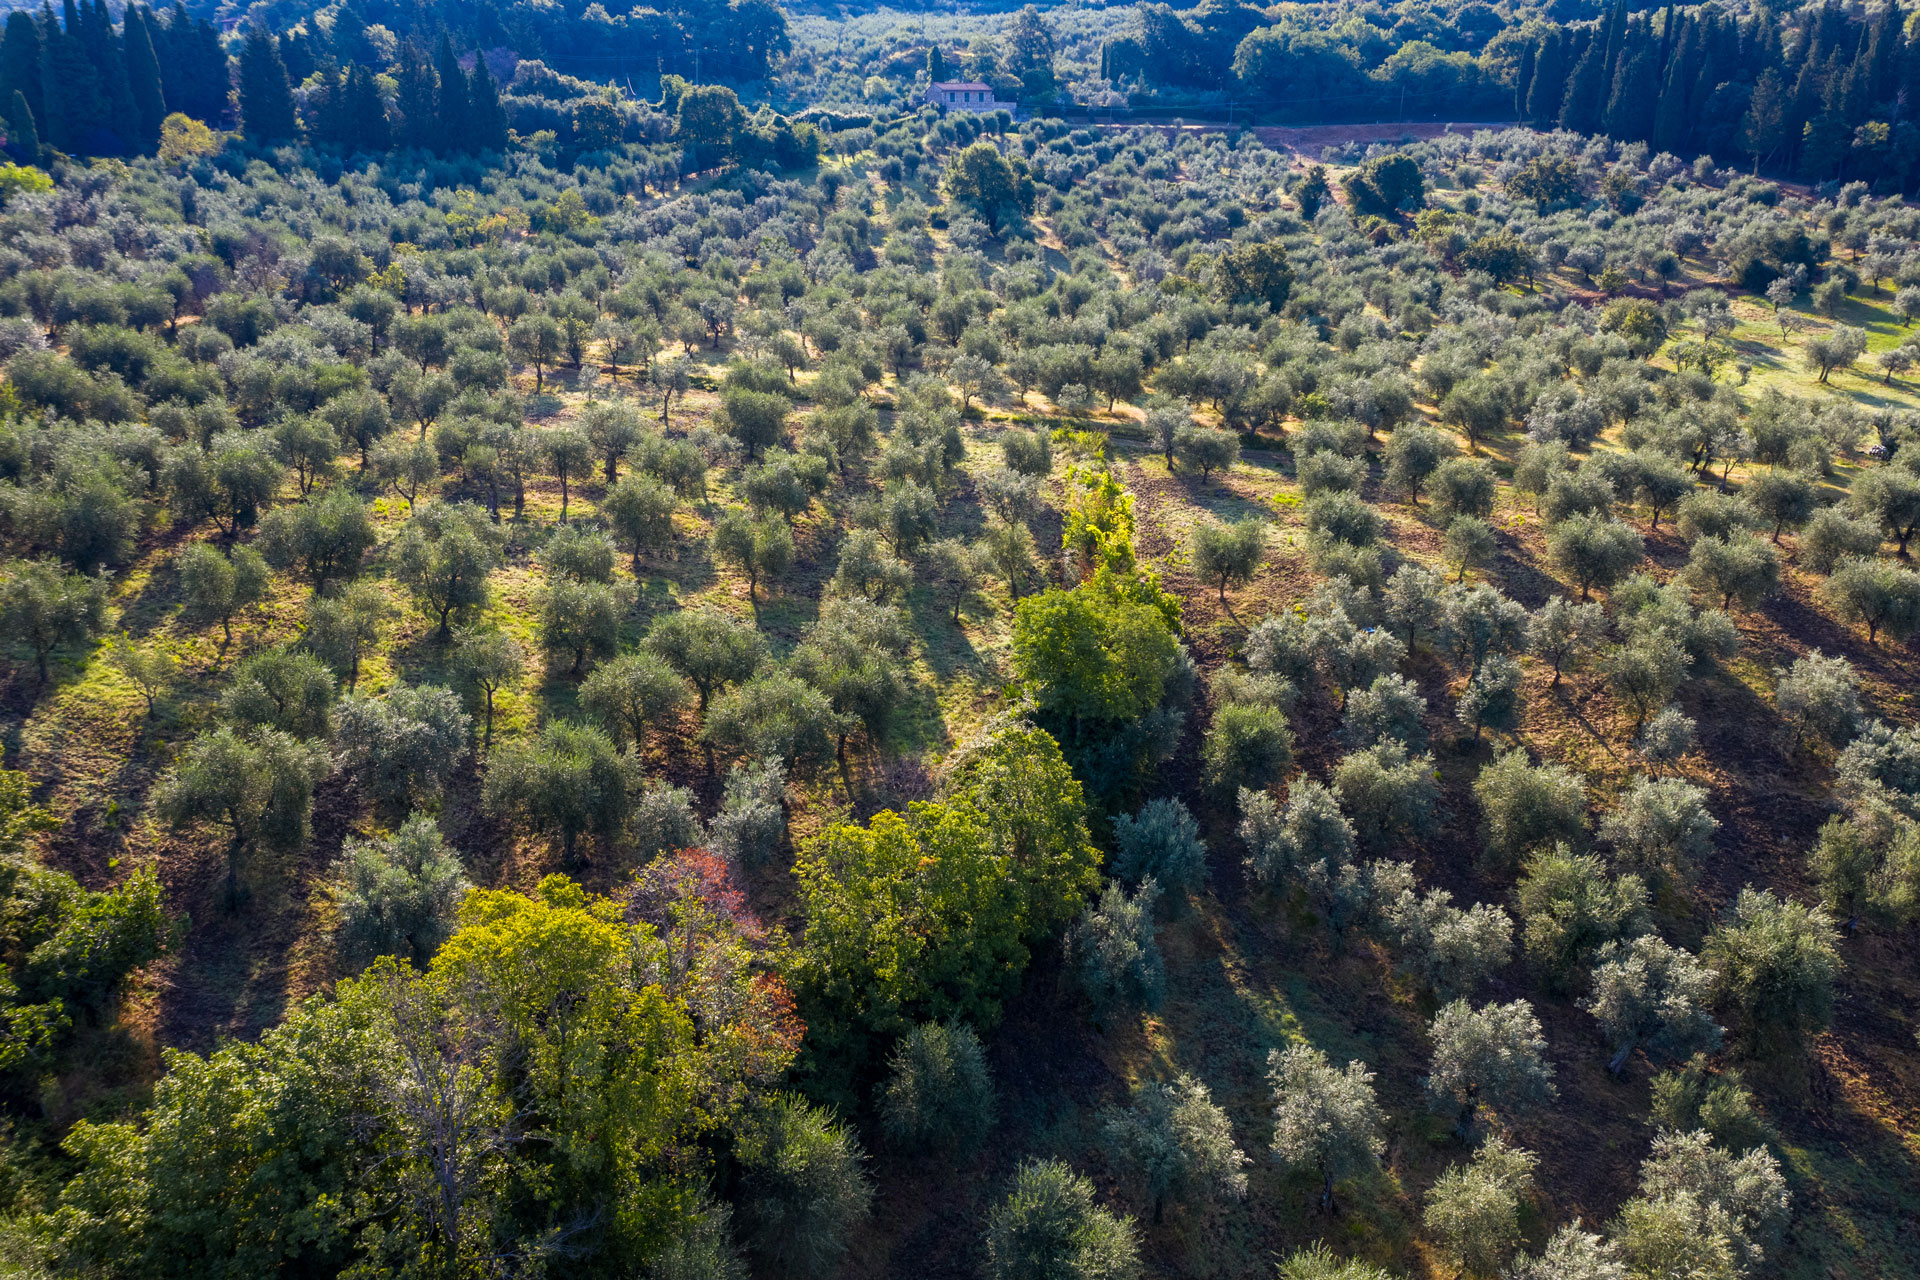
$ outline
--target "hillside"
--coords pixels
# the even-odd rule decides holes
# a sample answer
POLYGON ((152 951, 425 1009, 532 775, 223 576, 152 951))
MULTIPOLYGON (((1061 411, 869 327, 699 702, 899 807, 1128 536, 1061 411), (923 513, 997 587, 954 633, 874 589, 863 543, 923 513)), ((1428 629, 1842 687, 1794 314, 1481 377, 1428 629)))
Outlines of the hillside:
MULTIPOLYGON (((653 105, 525 61, 499 78, 512 148, 337 150, 211 135, 184 150, 18 170, 0 211, 0 487, 5 956, 3 1255, 17 1275, 1249 1276, 1819 1276, 1910 1271, 1920 1073, 1912 935, 1920 905, 1920 738, 1913 707, 1920 587, 1906 544, 1920 522, 1920 212, 1859 182, 1816 192, 1577 133, 1510 129, 1370 138, 944 115, 748 116, 732 90, 669 78, 653 105), (559 100, 570 124, 536 142, 520 124, 559 100)), ((492 93, 486 58, 433 79, 492 93)))

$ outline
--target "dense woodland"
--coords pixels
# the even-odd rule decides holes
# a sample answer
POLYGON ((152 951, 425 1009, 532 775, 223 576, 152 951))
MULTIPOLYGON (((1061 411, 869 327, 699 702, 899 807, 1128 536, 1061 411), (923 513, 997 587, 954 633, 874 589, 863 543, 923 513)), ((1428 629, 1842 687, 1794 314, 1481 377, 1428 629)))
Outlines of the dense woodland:
POLYGON ((1920 215, 1903 198, 1904 14, 1286 7, 1224 43, 1213 7, 848 18, 723 11, 258 6, 229 33, 195 9, 13 13, 0 48, 10 163, 0 176, 0 1258, 19 1276, 1211 1277, 1682 1280, 1909 1271, 1920 1097, 1920 734, 1912 709, 1920 619, 1920 215), (1267 130, 1070 124, 1063 102, 1150 69, 1181 92, 1338 33, 1339 60, 1381 93, 1381 67, 1445 62, 1531 123, 1471 131, 1356 129, 1308 151, 1267 130), (1594 84, 1649 84, 1654 65, 1683 96, 1779 78, 1799 111, 1767 151, 1661 130, 1735 127, 1751 110, 1584 96, 1594 84), (975 73, 1033 114, 945 115, 910 101, 927 76, 975 73), (1889 153, 1808 164, 1819 115, 1880 124, 1889 153), (655 57, 647 97, 564 42, 655 57))

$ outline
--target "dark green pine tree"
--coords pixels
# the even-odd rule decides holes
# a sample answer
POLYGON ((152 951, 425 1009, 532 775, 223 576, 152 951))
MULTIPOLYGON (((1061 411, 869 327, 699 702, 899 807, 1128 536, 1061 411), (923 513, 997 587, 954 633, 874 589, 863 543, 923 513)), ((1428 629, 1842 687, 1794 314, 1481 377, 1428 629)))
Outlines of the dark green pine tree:
POLYGON ((16 90, 11 94, 5 119, 8 137, 8 149, 15 160, 21 163, 38 165, 41 161, 41 145, 34 116, 23 91, 16 90))
POLYGON ((474 151, 502 153, 507 149, 507 117, 499 97, 497 84, 482 55, 476 55, 475 66, 468 84, 470 146, 474 151))
POLYGON ((32 15, 21 9, 10 13, 5 24, 4 41, 0 43, 0 102, 10 103, 15 92, 22 96, 34 122, 40 122, 45 116, 40 69, 42 40, 40 27, 32 15))
POLYGON ((438 99, 432 149, 448 154, 469 150, 470 123, 466 73, 460 67, 449 37, 443 33, 436 49, 434 67, 438 81, 438 99))
POLYGON ((162 121, 166 113, 162 76, 155 48, 151 40, 148 22, 140 10, 130 6, 125 13, 122 41, 126 74, 134 107, 139 149, 146 154, 157 149, 162 121))
POLYGON ((432 148, 436 123, 437 86, 433 71, 419 45, 409 39, 401 46, 395 72, 397 88, 395 105, 398 113, 397 140, 402 146, 424 150, 432 148))
POLYGON ((46 113, 41 123, 43 142, 59 151, 77 155, 96 153, 95 141, 105 122, 106 108, 95 71, 79 36, 80 20, 73 0, 64 0, 64 24, 56 24, 49 6, 43 7, 41 61, 41 84, 46 113))
POLYGON ((273 37, 257 29, 246 38, 240 55, 238 95, 241 133, 252 142, 265 145, 294 139, 298 134, 298 124, 286 68, 273 37))
POLYGON ((344 149, 377 154, 387 151, 392 145, 391 129, 384 102, 372 74, 363 65, 355 64, 350 67, 343 91, 345 129, 349 140, 344 149))

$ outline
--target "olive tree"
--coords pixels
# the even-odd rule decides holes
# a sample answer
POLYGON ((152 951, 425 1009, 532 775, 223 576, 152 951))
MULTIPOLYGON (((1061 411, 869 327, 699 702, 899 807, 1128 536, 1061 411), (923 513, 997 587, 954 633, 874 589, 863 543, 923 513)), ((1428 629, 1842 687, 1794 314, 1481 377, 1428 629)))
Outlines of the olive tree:
POLYGON ((488 578, 499 563, 504 537, 478 507, 436 501, 421 508, 403 526, 388 549, 395 577, 412 592, 417 602, 437 620, 439 637, 450 638, 454 621, 484 606, 489 598, 488 578))
POLYGON ((345 962, 355 970, 381 956, 395 955, 422 969, 455 929, 458 907, 471 887, 457 854, 447 847, 430 815, 415 813, 394 833, 369 840, 349 840, 330 871, 330 889, 338 915, 335 939, 345 962))
POLYGON ((1530 764, 1525 749, 1516 748, 1499 754, 1477 776, 1472 788, 1482 811, 1486 857, 1496 865, 1511 866, 1530 852, 1562 842, 1577 846, 1584 838, 1587 824, 1585 784, 1578 774, 1558 763, 1530 764))
POLYGON ((1711 994, 1716 975, 1686 951, 1671 946, 1655 935, 1647 934, 1630 940, 1605 943, 1596 954, 1591 994, 1581 1005, 1597 1019, 1612 1051, 1608 1069, 1618 1075, 1636 1047, 1645 1050, 1650 1057, 1685 1058, 1695 1051, 1716 1049, 1723 1033, 1704 1008, 1711 994))
POLYGON ((579 837, 590 834, 610 843, 625 830, 639 786, 638 766, 632 757, 618 751, 610 737, 597 728, 550 721, 534 742, 497 752, 487 771, 482 801, 487 812, 498 818, 517 819, 561 841, 566 862, 574 863, 579 837))
POLYGON ((258 852, 287 853, 299 848, 307 840, 313 788, 328 772, 328 759, 324 748, 270 727, 243 734, 229 727, 202 734, 186 747, 156 789, 155 808, 163 820, 176 827, 204 821, 225 826, 230 835, 227 858, 227 898, 234 906, 240 901, 240 872, 243 861, 258 852))
POLYGON ((1715 975, 1714 992, 1718 1005, 1732 1014, 1736 1032, 1749 1052, 1772 1055, 1796 1048, 1825 1027, 1831 1015, 1833 984, 1841 967, 1833 921, 1823 908, 1806 906, 1748 886, 1708 936, 1700 957, 1715 975))
POLYGON ((1132 1220, 1095 1205, 1092 1183, 1057 1160, 1024 1162, 1015 1173, 1006 1195, 989 1210, 986 1221, 983 1272, 988 1280, 1035 1280, 1039 1277, 1072 1276, 1079 1280, 1135 1280, 1142 1273, 1132 1220))
POLYGON ((1521 1199, 1531 1190, 1536 1157, 1523 1149, 1510 1146, 1496 1135, 1480 1147, 1465 1164, 1456 1163, 1443 1172, 1427 1192, 1424 1222, 1471 1276, 1491 1276, 1520 1244, 1519 1212, 1521 1199))
POLYGON ((1169 1200, 1191 1205, 1242 1199, 1247 1195, 1246 1156, 1234 1142, 1228 1114, 1213 1101, 1206 1085, 1183 1073, 1168 1082, 1148 1082, 1135 1087, 1130 1107, 1110 1109, 1102 1119, 1106 1145, 1141 1188, 1157 1223, 1169 1200))
POLYGON ((1268 1079, 1273 1095, 1275 1132, 1270 1148, 1275 1161, 1285 1168, 1311 1171, 1321 1179, 1320 1208, 1333 1211, 1335 1185, 1376 1171, 1386 1144, 1380 1135, 1385 1120, 1373 1088, 1374 1073, 1362 1062, 1350 1062, 1343 1068, 1335 1068, 1322 1051, 1310 1045, 1300 1044, 1269 1051, 1268 1079))
POLYGON ((1384 929, 1396 945, 1400 966, 1421 985, 1434 991, 1442 1000, 1470 994, 1494 972, 1505 966, 1511 955, 1512 921, 1501 907, 1479 903, 1464 909, 1453 906, 1451 892, 1435 888, 1422 895, 1410 888, 1374 905, 1384 929))
POLYGON ((1112 873, 1126 883, 1137 885, 1151 878, 1169 892, 1181 894, 1199 886, 1207 876, 1207 843, 1200 837, 1198 825, 1182 801, 1170 797, 1147 801, 1135 815, 1117 815, 1113 820, 1115 855, 1112 862, 1112 873))
POLYGON ((245 609, 264 598, 269 584, 269 570, 264 557, 251 546, 237 545, 224 555, 209 542, 194 542, 181 552, 174 563, 188 610, 203 617, 219 619, 224 639, 230 643, 232 619, 245 609))
POLYGON ((1655 779, 1636 775, 1602 820, 1599 837, 1612 848, 1616 860, 1649 876, 1689 884, 1699 861, 1709 853, 1718 823, 1708 810, 1706 790, 1678 778, 1655 779))
POLYGON ((664 730, 690 699, 691 687, 688 681, 653 651, 643 650, 618 655, 598 665, 580 687, 580 701, 602 722, 620 745, 639 750, 644 747, 650 727, 664 730))
POLYGON ((1216 586, 1221 604, 1226 604, 1226 591, 1229 586, 1245 586, 1257 572, 1265 545, 1265 526, 1257 520, 1248 519, 1234 522, 1207 521, 1196 525, 1192 534, 1191 551, 1194 572, 1202 581, 1216 586))
POLYGON ((1852 664, 1842 657, 1827 657, 1817 649, 1795 660, 1789 668, 1776 669, 1775 707, 1798 740, 1823 742, 1835 748, 1844 747, 1856 734, 1865 719, 1858 693, 1859 683, 1852 664))
POLYGON ((691 682, 697 694, 697 711, 704 718, 713 694, 749 679, 766 658, 766 643, 757 630, 709 607, 675 610, 658 616, 648 631, 644 646, 691 682))
POLYGON ((864 1158, 855 1135, 826 1111, 793 1096, 776 1096, 755 1106, 737 1128, 735 1154, 741 1168, 741 1215, 751 1249, 771 1273, 814 1280, 835 1275, 847 1251, 852 1229, 871 1212, 872 1188, 861 1166, 864 1158))
POLYGON ((332 729, 336 765, 358 781, 383 806, 398 807, 437 800, 451 774, 468 753, 469 716, 461 710, 457 696, 443 686, 398 684, 376 699, 351 694, 332 709, 332 729))
POLYGON ((0 580, 0 630, 8 636, 26 642, 33 652, 41 684, 50 678, 49 659, 54 649, 64 644, 84 644, 94 639, 105 627, 108 594, 106 578, 66 571, 53 560, 15 561, 0 580))
POLYGON ((890 1058, 887 1078, 880 1088, 877 1108, 887 1142, 907 1151, 959 1156, 976 1151, 993 1125, 997 1098, 979 1035, 963 1023, 928 1023, 917 1025, 898 1041, 890 1058))
POLYGON ((1556 1097, 1552 1066, 1544 1059, 1545 1041, 1531 1005, 1525 999, 1473 1009, 1465 1000, 1454 1000, 1436 1014, 1428 1031, 1435 1047, 1425 1088, 1433 1110, 1456 1117, 1456 1132, 1465 1139, 1476 1135, 1482 1112, 1489 1109, 1504 1116, 1520 1115, 1556 1097))
POLYGON ((1524 950, 1553 988, 1564 993, 1572 989, 1604 945, 1648 932, 1652 927, 1647 915, 1648 892, 1642 880, 1632 873, 1610 877, 1598 857, 1572 854, 1563 843, 1529 856, 1516 889, 1524 950))
POLYGON ((1332 786, 1362 845, 1380 851, 1398 841, 1422 838, 1436 828, 1439 789, 1432 755, 1411 756, 1403 744, 1389 740, 1347 755, 1335 767, 1332 786))
POLYGON ((1148 879, 1130 896, 1115 880, 1105 884, 1097 903, 1086 908, 1068 933, 1068 952, 1080 983, 1093 1006, 1096 1023, 1103 1025, 1108 1017, 1125 1009, 1156 1009, 1165 995, 1164 963, 1154 934, 1153 913, 1160 892, 1157 883, 1148 879))

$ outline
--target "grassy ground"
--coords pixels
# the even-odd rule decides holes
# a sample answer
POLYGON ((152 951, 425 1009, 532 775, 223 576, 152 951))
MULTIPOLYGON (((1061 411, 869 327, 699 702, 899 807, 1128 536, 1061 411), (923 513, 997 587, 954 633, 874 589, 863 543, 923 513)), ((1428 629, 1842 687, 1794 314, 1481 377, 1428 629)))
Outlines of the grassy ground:
MULTIPOLYGON (((1461 1150, 1421 1103, 1430 1002, 1398 981, 1371 943, 1332 950, 1323 929, 1252 892, 1241 874, 1230 806, 1202 792, 1196 760, 1203 705, 1163 780, 1202 817, 1212 852, 1212 882, 1163 927, 1170 989, 1162 1011, 1093 1031, 1062 978, 1057 957, 1043 957, 991 1043, 1005 1104, 989 1150, 959 1171, 877 1148, 878 1208, 848 1270, 859 1277, 975 1275, 981 1212, 1021 1157, 1056 1153, 1091 1173, 1112 1200, 1138 1210, 1139 1198, 1100 1154, 1099 1115, 1137 1083, 1188 1071, 1209 1083, 1254 1164, 1248 1200, 1211 1212, 1174 1210, 1143 1228, 1151 1274, 1238 1278, 1270 1274, 1275 1257, 1316 1238, 1420 1276, 1451 1273, 1421 1235, 1419 1195, 1461 1150), (1345 1192, 1337 1215, 1316 1212, 1313 1188, 1268 1160, 1267 1052, 1299 1039, 1372 1064, 1392 1123, 1385 1173, 1345 1192)), ((97 884, 150 861, 192 922, 181 952, 146 976, 122 1026, 89 1033, 85 1070, 47 1090, 56 1117, 113 1112, 142 1096, 163 1045, 205 1049, 222 1037, 254 1035, 334 977, 321 879, 347 836, 368 830, 364 806, 335 780, 321 787, 310 848, 283 864, 252 868, 253 896, 236 914, 217 905, 224 846, 212 833, 168 831, 145 808, 145 795, 174 752, 213 717, 212 701, 237 656, 297 634, 305 590, 280 577, 268 602, 235 621, 233 641, 181 614, 171 564, 184 536, 156 529, 113 589, 120 630, 170 646, 182 670, 153 716, 101 646, 63 655, 50 688, 17 671, 0 690, 0 737, 9 767, 27 769, 64 822, 47 855, 97 884)), ((1849 966, 1834 1024, 1807 1063, 1751 1070, 1793 1182, 1797 1213, 1779 1272, 1792 1278, 1916 1274, 1912 1209, 1920 1156, 1920 1059, 1914 1051, 1912 938, 1862 934, 1844 943, 1849 966)), ((1710 789, 1721 830, 1699 884, 1661 905, 1668 936, 1694 946, 1720 904, 1749 881, 1805 892, 1800 858, 1825 814, 1828 762, 1781 746, 1769 698, 1777 667, 1816 647, 1854 661, 1880 714, 1908 720, 1916 657, 1836 625, 1813 604, 1814 577, 1790 565, 1782 595, 1739 618, 1742 655, 1686 688, 1680 703, 1701 725, 1701 746, 1679 771, 1710 789)), ((1185 601, 1188 643, 1206 671, 1232 659, 1253 623, 1303 596, 1314 584, 1289 496, 1298 494, 1285 452, 1250 451, 1233 471, 1203 482, 1128 440, 1137 410, 1085 416, 1114 430, 1118 472, 1137 496, 1140 556, 1185 601), (1197 520, 1271 515, 1270 552, 1256 581, 1224 602, 1192 577, 1185 546, 1197 520)), ((1543 1157, 1526 1225, 1535 1245, 1568 1217, 1604 1222, 1628 1193, 1647 1144, 1647 1063, 1610 1078, 1592 1023, 1516 963, 1486 994, 1535 999, 1546 1025, 1562 1097, 1516 1137, 1543 1157)), ((918 642, 915 699, 900 728, 898 759, 857 758, 852 797, 827 778, 794 789, 795 835, 929 793, 929 767, 998 708, 1009 673, 1007 593, 996 584, 955 623, 922 587, 906 602, 918 642)), ((710 502, 681 510, 672 554, 642 566, 625 640, 635 641, 656 613, 700 602, 757 620, 780 653, 798 641, 832 569, 835 534, 857 492, 839 492, 800 521, 795 569, 750 603, 744 582, 707 558, 703 535, 732 494, 717 474, 710 502)), ((576 685, 537 656, 537 549, 559 516, 559 490, 548 481, 533 488, 487 616, 528 645, 526 677, 496 701, 495 744, 524 740, 546 718, 574 713, 576 685)), ((1597 677, 1574 674, 1555 689, 1533 672, 1517 744, 1584 770, 1601 805, 1631 776, 1630 724, 1597 677)), ((1445 788, 1442 833, 1412 852, 1423 879, 1468 898, 1504 901, 1511 884, 1476 867, 1477 813, 1467 785, 1496 744, 1467 741, 1438 716, 1431 723, 1445 788)), ((1920 407, 1915 386, 1849 370, 1818 386, 1761 301, 1739 298, 1733 346, 1753 370, 1747 387, 1870 406, 1920 407)), ((528 886, 557 863, 546 842, 505 837, 479 813, 477 767, 451 780, 442 823, 481 884, 528 886)), ((385 643, 363 670, 362 689, 442 677, 447 659, 429 620, 408 604, 376 550, 367 569, 396 607, 385 643)), ((1502 554, 1482 575, 1531 607, 1556 589, 1530 502, 1502 487, 1496 519, 1502 554)), ((1404 556, 1437 560, 1439 535, 1424 513, 1380 494, 1377 467, 1368 487, 1404 556)), ((1318 774, 1338 755, 1335 707, 1315 694, 1295 717, 1302 767, 1318 774)), ((649 769, 714 803, 717 787, 685 733, 652 746, 649 769)), ((969 470, 987 465, 1007 424, 1049 414, 1037 395, 967 424, 969 470)), ((1903 336, 1882 295, 1852 300, 1836 319, 1867 328, 1876 351, 1903 336)), ((761 911, 787 919, 791 883, 774 867, 750 878, 761 911)), ((942 534, 976 531, 984 518, 967 483, 942 513, 942 534)), ((1664 529, 1648 539, 1655 572, 1665 577, 1684 562, 1684 547, 1664 529)), ((579 872, 599 889, 619 884, 631 866, 608 850, 579 872)), ((1423 658, 1412 672, 1436 707, 1444 705, 1451 673, 1423 658)), ((583 398, 566 370, 551 380, 556 422, 575 416, 583 398)), ((705 421, 716 398, 696 390, 673 415, 676 430, 705 421)), ((602 482, 577 484, 570 513, 591 520, 602 482)), ((386 496, 376 506, 384 533, 405 517, 405 504, 386 496)), ((1487 442, 1496 461, 1512 457, 1514 439, 1487 442)))

